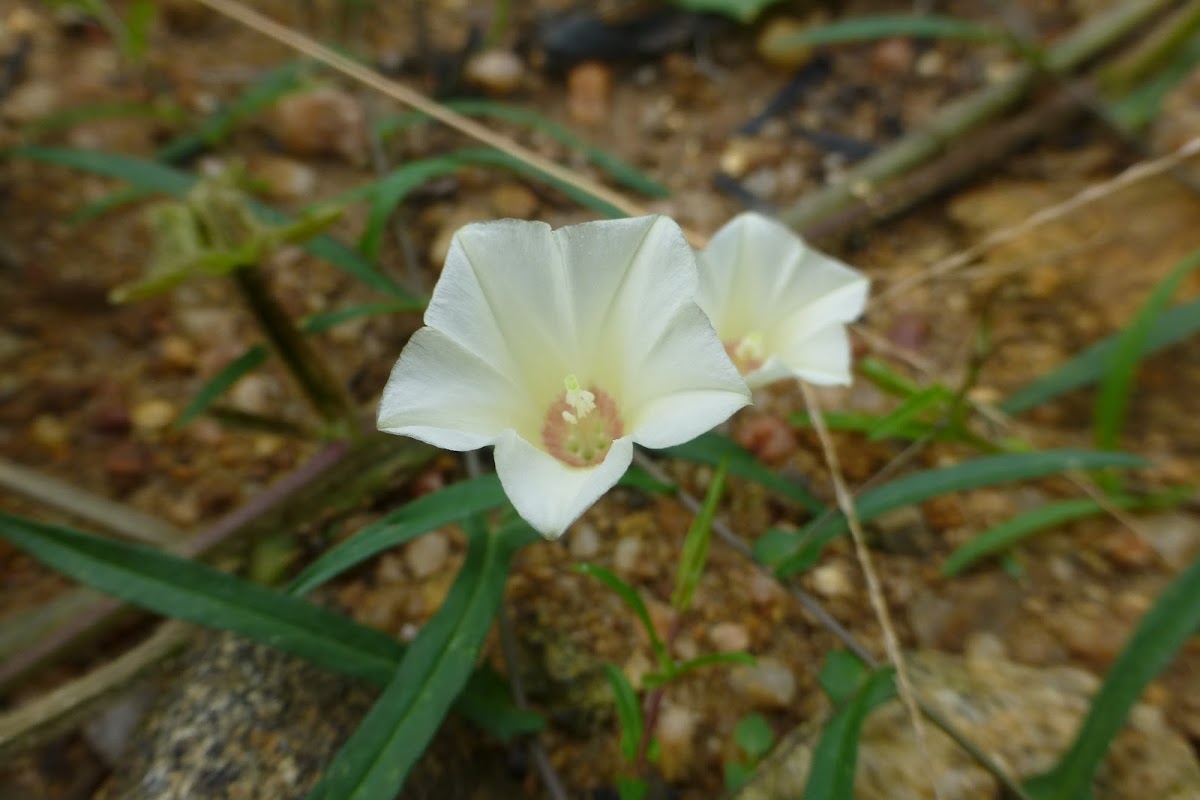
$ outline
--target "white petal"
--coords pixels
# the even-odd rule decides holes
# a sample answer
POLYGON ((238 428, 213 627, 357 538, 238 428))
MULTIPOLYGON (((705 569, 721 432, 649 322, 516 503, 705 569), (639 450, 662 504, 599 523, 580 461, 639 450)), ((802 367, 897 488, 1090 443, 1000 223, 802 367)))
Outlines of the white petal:
POLYGON ((588 508, 619 480, 631 463, 633 446, 629 436, 615 440, 603 462, 592 468, 569 467, 510 431, 506 431, 497 441, 494 455, 497 473, 508 497, 519 514, 546 538, 556 539, 588 508))
POLYGON ((778 349, 785 350, 789 343, 805 339, 810 335, 831 325, 851 322, 861 315, 865 306, 870 283, 863 275, 839 262, 815 251, 809 251, 785 292, 780 311, 784 314, 772 334, 784 340, 778 349))
POLYGON ((795 372, 777 355, 770 355, 761 367, 743 376, 750 390, 756 390, 781 380, 791 378, 796 376, 795 372))
POLYGON ((851 351, 848 333, 844 325, 836 324, 793 344, 781 354, 781 358, 796 377, 816 385, 848 385, 852 382, 851 367, 851 351))
POLYGON ((416 331, 405 347, 389 378, 380 403, 377 420, 379 429, 389 433, 409 436, 449 450, 470 450, 493 443, 505 429, 536 430, 542 421, 532 418, 528 398, 510 379, 438 330, 426 327, 416 331))
POLYGON ((697 305, 687 304, 678 310, 659 339, 650 343, 641 362, 630 365, 635 369, 627 389, 627 422, 635 440, 649 447, 664 447, 684 442, 717 425, 749 402, 749 391, 733 365, 704 314, 697 305))
POLYGON ((636 359, 661 336, 677 309, 692 302, 696 287, 695 257, 677 224, 662 215, 587 223, 563 228, 554 233, 569 271, 573 314, 577 321, 582 351, 590 355, 599 374, 587 375, 588 379, 603 382, 609 391, 621 395, 628 375, 617 368, 623 360, 636 359))
POLYGON ((484 361, 524 385, 541 404, 562 389, 560 383, 578 357, 575 324, 571 310, 569 280, 549 225, 512 219, 466 225, 455 234, 445 264, 425 315, 426 324, 439 330, 484 361))

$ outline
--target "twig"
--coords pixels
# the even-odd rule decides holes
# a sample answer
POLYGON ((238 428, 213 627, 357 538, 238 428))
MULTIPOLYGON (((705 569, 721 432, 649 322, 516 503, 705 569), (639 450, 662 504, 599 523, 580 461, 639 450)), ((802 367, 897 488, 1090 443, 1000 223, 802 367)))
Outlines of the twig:
MULTIPOLYGON (((1035 85, 1038 73, 1035 67, 1024 64, 1008 79, 948 105, 923 127, 907 135, 885 150, 865 160, 849 171, 844 179, 802 199, 779 215, 784 223, 801 230, 858 201, 871 205, 879 186, 933 158, 950 144, 1017 105, 1035 85)), ((1120 3, 1110 12, 1082 25, 1068 37, 1047 51, 1045 63, 1057 72, 1071 70, 1109 46, 1150 17, 1169 6, 1168 0, 1120 3)))
MULTIPOLYGON (((806 383, 798 380, 813 427, 821 445, 834 488, 837 503, 849 526, 857 558, 866 580, 869 598, 881 627, 887 655, 895 669, 900 696, 909 714, 919 751, 925 763, 931 767, 926 733, 915 697, 915 692, 908 673, 883 592, 853 499, 843 477, 837 450, 829 434, 816 392, 806 383)), ((931 773, 930 779, 935 799, 941 797, 936 774, 931 773)))
POLYGON ((968 264, 990 249, 1010 241, 1040 226, 1061 218, 1087 205, 1108 197, 1117 191, 1139 181, 1168 171, 1187 159, 1200 153, 1200 136, 1190 140, 1168 155, 1146 162, 1135 164, 1111 179, 1088 187, 1063 202, 1042 209, 1016 225, 994 232, 972 246, 940 260, 919 274, 896 282, 875 297, 874 304, 882 303, 920 284, 933 280, 968 264))
POLYGON ((89 492, 4 459, 0 457, 0 486, 24 496, 36 502, 98 526, 107 531, 122 537, 163 546, 176 545, 184 540, 184 533, 167 523, 128 506, 89 492))
POLYGON ((82 719, 100 703, 131 683, 187 643, 195 629, 175 619, 162 624, 150 637, 129 651, 80 677, 15 709, 0 716, 0 759, 39 744, 82 719))

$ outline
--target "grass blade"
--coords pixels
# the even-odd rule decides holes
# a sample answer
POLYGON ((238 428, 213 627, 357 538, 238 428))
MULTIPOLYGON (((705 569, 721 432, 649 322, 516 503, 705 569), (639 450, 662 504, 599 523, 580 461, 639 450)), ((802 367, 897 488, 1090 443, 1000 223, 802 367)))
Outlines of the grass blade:
POLYGON ((265 363, 269 354, 267 348, 262 345, 256 345, 247 350, 224 367, 200 389, 181 413, 174 424, 176 428, 181 428, 205 412, 212 403, 228 390, 239 380, 265 363))
POLYGON ((330 549, 298 575, 289 587, 288 592, 295 595, 306 594, 336 576, 381 552, 416 538, 435 528, 464 520, 471 516, 499 507, 505 502, 505 495, 498 479, 494 474, 452 484, 439 491, 411 501, 398 510, 371 524, 353 536, 330 549))
POLYGON ((635 691, 627 678, 619 668, 606 662, 603 666, 609 683, 613 691, 620 729, 620 749, 627 763, 635 762, 639 749, 641 736, 643 732, 643 721, 642 710, 635 691))
MULTIPOLYGON (((1116 334, 1094 344, 1054 371, 1023 388, 1005 400, 1000 407, 1006 414, 1017 415, 1069 392, 1096 383, 1105 373, 1107 364, 1120 335, 1116 334)), ((1146 356, 1182 341, 1200 331, 1200 299, 1165 310, 1151 322, 1150 328, 1138 356, 1146 356)))
POLYGON ((303 74, 309 63, 302 60, 294 60, 267 72, 248 85, 227 105, 211 114, 194 129, 174 139, 159 149, 155 155, 156 160, 170 163, 187 159, 218 143, 230 134, 235 127, 262 111, 282 97, 300 87, 303 74))
POLYGON ((863 724, 872 710, 896 695, 891 669, 880 669, 870 673, 852 696, 826 723, 813 752, 811 766, 804 793, 805 800, 853 800, 859 738, 863 724))
POLYGON ((943 411, 953 399, 953 394, 943 387, 935 385, 916 392, 903 401, 899 407, 881 419, 868 433, 868 441, 878 441, 899 435, 919 422, 919 418, 928 411, 943 411))
MULTIPOLYGON (((195 182, 195 178, 188 173, 151 161, 110 153, 61 148, 33 147, 20 147, 7 151, 7 155, 32 159, 125 181, 138 190, 164 194, 182 200, 195 182)), ((376 290, 415 303, 420 302, 354 251, 332 237, 323 235, 316 237, 305 244, 304 249, 316 256, 324 259, 376 290)), ((255 203, 255 211, 265 221, 272 224, 281 224, 288 221, 287 217, 274 209, 255 203)))
MULTIPOLYGON (((1068 471, 1114 467, 1129 468, 1143 466, 1147 463, 1137 456, 1120 453, 1067 450, 1028 453, 1013 453, 982 457, 949 467, 924 471, 908 475, 864 493, 855 501, 860 520, 867 522, 890 510, 918 503, 942 495, 997 484, 1042 477, 1068 471)), ((846 518, 839 513, 810 524, 794 535, 795 546, 791 553, 772 565, 782 578, 808 568, 816 561, 822 548, 829 542, 848 531, 846 518)))
POLYGON ((658 451, 665 456, 717 467, 726 459, 729 474, 759 484, 815 513, 825 511, 825 505, 799 485, 777 474, 759 462, 754 455, 726 437, 709 432, 686 443, 658 451))
POLYGON ((384 692, 332 762, 325 775, 309 795, 309 800, 391 800, 398 794, 409 771, 423 753, 455 699, 466 684, 502 596, 512 554, 539 535, 521 521, 494 532, 485 530, 471 538, 465 561, 443 604, 414 640, 384 692))
POLYGON ((665 647, 652 622, 646 606, 639 593, 630 585, 605 568, 592 564, 581 563, 572 566, 576 572, 596 579, 618 595, 636 615, 646 631, 661 668, 666 670, 670 665, 670 660, 665 647))
POLYGON ((816 25, 778 39, 777 46, 781 48, 863 42, 900 36, 933 39, 951 39, 981 42, 1007 41, 1009 37, 1002 31, 972 22, 951 17, 934 15, 880 15, 848 18, 821 25, 816 25))
MULTIPOLYGON (((1013 517, 980 533, 971 540, 958 548, 946 559, 941 568, 942 577, 954 577, 981 559, 1006 551, 1027 537, 1040 531, 1078 519, 1105 513, 1106 509, 1093 499, 1080 498, 1049 503, 1040 507, 1013 517)), ((1143 502, 1132 498, 1109 498, 1108 503, 1119 508, 1131 508, 1143 502)))
POLYGON ((319 313, 305 317, 299 324, 300 329, 307 333, 317 333, 326 331, 351 320, 377 315, 423 311, 425 302, 404 300, 394 300, 375 303, 361 304, 319 313))
POLYGON ((678 570, 676 586, 670 602, 680 614, 685 613, 689 607, 696 588, 703 574, 712 534, 712 525, 724 488, 728 459, 723 459, 712 479, 699 514, 695 516, 686 536, 678 570))
POLYGON ((1179 262, 1167 277, 1156 286, 1133 320, 1119 335, 1108 358, 1096 403, 1094 426, 1095 440, 1098 448, 1106 450, 1116 449, 1124 423, 1126 413, 1137 370, 1154 321, 1159 316, 1186 276, 1200 265, 1200 250, 1196 250, 1179 262))
MULTIPOLYGON (((665 187, 624 162, 607 151, 590 144, 567 128, 543 116, 523 108, 490 100, 469 99, 448 101, 446 105, 453 110, 468 116, 485 116, 528 127, 544 133, 567 147, 580 152, 591 163, 608 174, 617 182, 635 191, 657 198, 666 197, 669 193, 665 187)), ((377 131, 381 138, 387 138, 403 127, 413 123, 428 120, 427 116, 415 111, 382 120, 377 131)))
POLYGON ((387 683, 402 652, 402 646, 391 637, 303 600, 264 588, 197 562, 185 560, 142 545, 122 543, 63 527, 40 523, 0 512, 0 536, 51 568, 97 590, 155 612, 202 625, 232 631, 309 660, 326 669, 379 684, 387 683))
POLYGON ((1028 789, 1036 800, 1077 800, 1090 790, 1092 778, 1129 712, 1149 682, 1167 666, 1176 653, 1200 628, 1200 559, 1197 559, 1167 587, 1139 623, 1122 652, 1110 668, 1071 747, 1052 771, 1031 781, 1028 789))

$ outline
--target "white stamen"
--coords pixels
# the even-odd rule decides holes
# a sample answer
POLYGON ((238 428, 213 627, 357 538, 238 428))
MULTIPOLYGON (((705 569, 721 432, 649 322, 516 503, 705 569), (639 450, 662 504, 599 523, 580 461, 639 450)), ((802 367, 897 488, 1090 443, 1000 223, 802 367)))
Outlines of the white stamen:
POLYGON ((764 353, 764 347, 763 336, 761 332, 755 331, 747 334, 739 341, 735 349, 734 354, 736 359, 741 362, 753 362, 762 360, 764 353))
POLYGON ((596 407, 594 393, 582 388, 575 374, 568 374, 564 380, 564 385, 566 390, 565 403, 572 408, 575 414, 564 412, 563 416, 566 421, 572 424, 577 424, 579 420, 587 417, 596 407))

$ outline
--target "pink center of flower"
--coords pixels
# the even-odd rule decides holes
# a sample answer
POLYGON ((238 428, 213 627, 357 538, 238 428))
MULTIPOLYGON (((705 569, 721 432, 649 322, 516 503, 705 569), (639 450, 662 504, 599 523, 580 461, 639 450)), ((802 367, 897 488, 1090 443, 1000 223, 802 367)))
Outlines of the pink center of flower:
POLYGON ((594 386, 583 390, 574 375, 568 375, 564 382, 565 390, 549 407, 542 427, 542 440, 546 451, 567 465, 574 467, 591 467, 602 462, 614 440, 623 435, 623 424, 614 400, 610 395, 594 386))
POLYGON ((723 343, 726 351, 735 366, 743 376, 747 375, 762 367, 764 360, 764 346, 762 334, 757 332, 752 332, 736 340, 728 340, 723 343))

